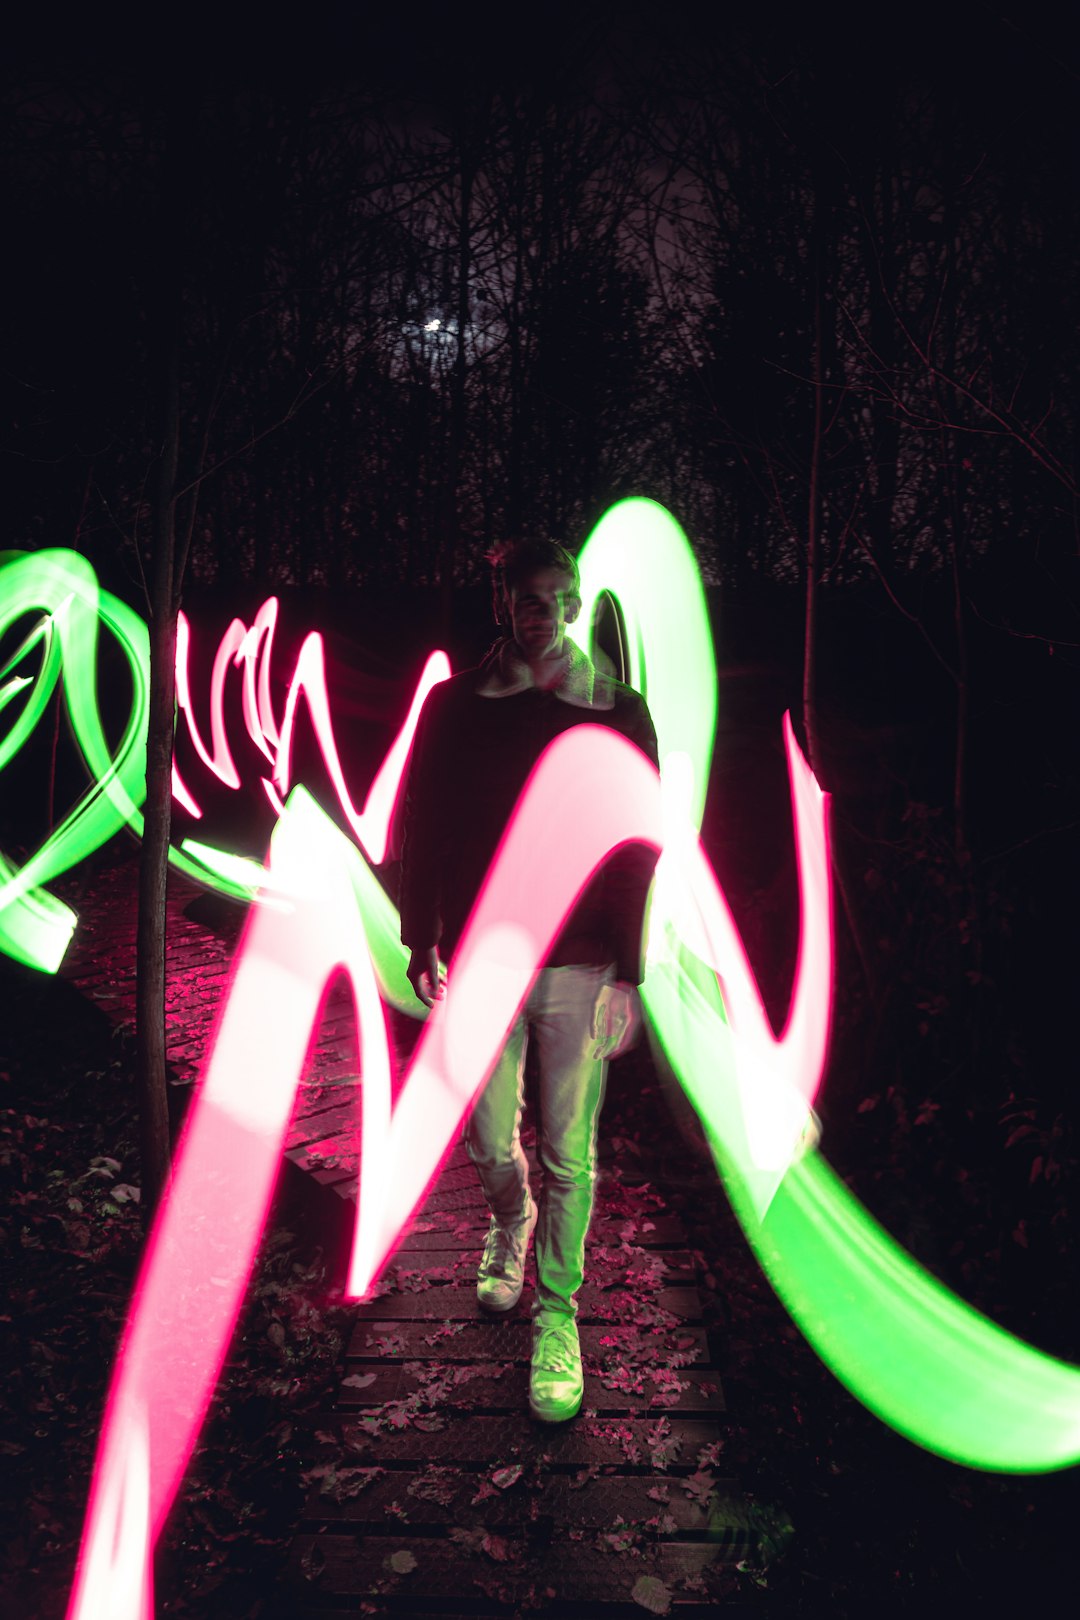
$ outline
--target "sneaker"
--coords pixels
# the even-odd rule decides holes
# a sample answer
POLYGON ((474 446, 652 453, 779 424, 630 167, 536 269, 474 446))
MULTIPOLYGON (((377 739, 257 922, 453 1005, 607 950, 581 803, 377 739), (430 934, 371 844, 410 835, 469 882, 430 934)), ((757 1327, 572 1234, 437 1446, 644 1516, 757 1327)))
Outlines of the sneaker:
POLYGON ((538 1210, 530 1195, 528 1215, 510 1227, 501 1226, 492 1215, 481 1264, 478 1269, 477 1302, 488 1311, 506 1312, 516 1305, 522 1293, 526 1250, 538 1218, 538 1210))
POLYGON ((577 1325, 572 1317, 561 1317, 554 1320, 537 1320, 534 1324, 529 1396, 529 1408, 533 1417, 545 1422, 563 1422, 575 1417, 581 1405, 584 1385, 577 1325))

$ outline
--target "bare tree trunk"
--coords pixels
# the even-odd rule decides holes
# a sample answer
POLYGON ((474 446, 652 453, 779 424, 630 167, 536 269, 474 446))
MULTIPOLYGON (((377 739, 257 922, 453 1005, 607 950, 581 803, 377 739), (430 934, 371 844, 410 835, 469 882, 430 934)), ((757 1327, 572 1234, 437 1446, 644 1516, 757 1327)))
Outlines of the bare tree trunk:
MULTIPOLYGON (((822 757, 817 696, 818 598, 821 564, 821 474, 825 425, 827 374, 826 339, 833 335, 826 330, 825 296, 828 234, 832 222, 831 193, 823 197, 824 183, 819 175, 815 182, 813 235, 814 319, 812 370, 814 404, 808 491, 802 689, 803 718, 808 760, 814 775, 825 789, 831 788, 822 757)), ((872 1001, 879 999, 876 977, 845 874, 843 857, 836 838, 838 828, 834 823, 834 848, 833 873, 853 942, 872 1001)))
POLYGON ((167 1184, 170 1160, 165 1047, 165 1002, 166 896, 171 816, 171 787, 175 690, 176 599, 174 573, 176 550, 175 490, 179 450, 179 347, 175 336, 168 346, 163 379, 162 442, 153 507, 153 551, 150 581, 150 688, 143 840, 141 844, 137 941, 136 1029, 142 1174, 142 1210, 148 1224, 167 1184))
POLYGON ((956 692, 953 788, 954 850, 960 868, 966 868, 970 858, 967 830, 967 763, 969 736, 970 669, 966 604, 964 599, 962 549, 963 539, 963 508, 957 485, 956 459, 959 449, 951 432, 948 437, 947 460, 948 497, 950 512, 950 556, 953 593, 953 612, 956 649, 956 692))
MULTIPOLYGON (((51 703, 51 729, 46 794, 46 825, 48 833, 52 833, 55 822, 56 769, 60 734, 60 720, 63 684, 62 680, 57 682, 51 703)), ((78 550, 93 483, 93 462, 87 469, 79 510, 72 535, 72 548, 78 550)))
POLYGON ((453 366, 448 463, 441 507, 443 513, 440 540, 440 593, 441 617, 444 633, 449 630, 453 615, 454 572, 459 546, 460 519, 459 508, 460 486, 465 443, 466 383, 467 360, 465 343, 470 314, 469 280, 471 265, 471 225, 472 193, 475 161, 470 132, 463 134, 461 147, 460 210, 457 247, 457 342, 453 366))
POLYGON ((521 535, 524 506, 524 467, 528 428, 528 405, 524 387, 525 371, 521 310, 525 300, 525 241, 523 227, 526 212, 527 164, 525 138, 521 133, 515 153, 513 183, 513 195, 518 227, 513 233, 514 265, 508 334, 510 363, 509 370, 509 426, 506 531, 509 536, 517 537, 521 535))
MULTIPOLYGON (((953 613, 956 654, 955 743, 953 781, 953 816, 954 850, 960 869, 966 873, 970 857, 967 834, 966 776, 969 738, 970 673, 967 616, 963 584, 964 562, 964 513, 958 466, 960 454, 956 431, 950 427, 942 429, 941 448, 949 540, 949 555, 953 592, 953 613)), ((957 230, 955 214, 956 175, 953 133, 950 122, 946 151, 946 182, 943 211, 944 257, 944 286, 951 291, 956 281, 957 230)), ((944 362, 949 375, 956 375, 957 347, 956 295, 946 299, 943 317, 944 362)), ((934 384, 942 422, 947 420, 946 402, 939 383, 934 384)))
POLYGON ((816 693, 817 614, 819 563, 820 483, 824 406, 824 368, 822 346, 823 325, 822 308, 824 293, 821 270, 821 224, 819 219, 815 224, 815 250, 814 330, 812 372, 814 395, 813 420, 807 516, 807 541, 805 571, 804 636, 802 684, 802 706, 809 764, 817 777, 821 780, 821 756, 816 693))

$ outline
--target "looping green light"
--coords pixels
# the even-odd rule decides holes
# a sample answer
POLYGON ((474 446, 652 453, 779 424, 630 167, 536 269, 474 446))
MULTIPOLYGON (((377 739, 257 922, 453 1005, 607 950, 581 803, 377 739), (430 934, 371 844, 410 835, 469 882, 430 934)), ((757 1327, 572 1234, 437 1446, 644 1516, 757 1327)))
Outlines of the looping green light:
POLYGON ((24 706, 0 746, 0 770, 18 750, 41 718, 62 671, 64 697, 72 728, 92 780, 81 800, 20 870, 0 854, 0 950, 40 970, 55 971, 63 957, 76 921, 75 915, 43 886, 85 858, 127 823, 141 830, 139 807, 145 795, 145 737, 147 718, 149 651, 146 627, 134 612, 98 586, 93 569, 83 557, 64 549, 26 554, 6 554, 2 567, 3 589, 0 599, 0 636, 26 614, 43 616, 3 671, 0 706, 7 707, 21 699, 24 706), (99 622, 111 629, 124 655, 131 678, 133 695, 129 716, 115 753, 110 750, 101 723, 97 700, 97 643, 99 622), (30 680, 10 673, 40 641, 44 648, 38 675, 30 680))
MULTIPOLYGON (((879 1418, 920 1446, 973 1469, 1023 1473, 1060 1469, 1080 1462, 1080 1370, 1047 1356, 1004 1331, 958 1298, 897 1245, 837 1177, 815 1147, 789 1168, 763 1208, 742 1125, 733 1045, 715 975, 701 964, 654 902, 649 957, 643 996, 651 1023, 680 1082, 699 1112, 716 1164, 743 1230, 771 1284, 805 1337, 838 1378, 879 1418)), ((670 515, 650 501, 624 501, 607 514, 582 552, 583 623, 591 624, 591 605, 601 584, 616 596, 626 622, 633 681, 648 692, 663 761, 682 749, 693 763, 693 821, 699 827, 710 771, 715 728, 717 679, 705 602, 688 542, 670 515)))

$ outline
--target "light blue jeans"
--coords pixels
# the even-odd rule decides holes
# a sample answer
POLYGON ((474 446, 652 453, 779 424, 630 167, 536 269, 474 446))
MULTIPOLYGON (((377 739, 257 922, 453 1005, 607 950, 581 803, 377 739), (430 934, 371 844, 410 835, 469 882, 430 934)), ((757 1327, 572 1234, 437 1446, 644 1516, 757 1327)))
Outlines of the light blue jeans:
POLYGON ((594 1059, 593 1014, 601 988, 613 980, 614 966, 554 966, 541 970, 490 1077, 465 1124, 464 1140, 470 1160, 476 1166, 489 1208, 501 1226, 514 1226, 528 1211, 528 1164, 520 1139, 526 1045, 531 1034, 537 1040, 539 1063, 539 1157, 545 1173, 535 1240, 538 1284, 534 1315, 576 1317, 575 1296, 583 1281, 585 1240, 591 1218, 597 1167, 597 1130, 606 1087, 607 1061, 594 1059))

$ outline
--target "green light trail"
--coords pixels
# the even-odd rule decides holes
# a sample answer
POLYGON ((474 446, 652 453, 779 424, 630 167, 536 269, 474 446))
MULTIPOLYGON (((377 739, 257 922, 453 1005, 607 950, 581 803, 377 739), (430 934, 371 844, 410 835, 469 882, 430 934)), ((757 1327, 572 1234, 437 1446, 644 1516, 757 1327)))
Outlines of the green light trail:
POLYGON ((69 814, 19 870, 0 855, 0 950, 36 968, 55 972, 66 949, 77 918, 43 886, 88 856, 126 823, 142 829, 138 807, 145 796, 145 737, 147 714, 149 653, 146 627, 135 613, 99 587, 93 569, 85 559, 70 551, 49 550, 30 554, 5 553, 2 566, 3 590, 0 600, 0 636, 24 614, 42 615, 33 631, 0 674, 4 707, 21 699, 24 705, 0 746, 0 770, 24 742, 44 712, 62 670, 64 697, 72 728, 91 777, 91 785, 69 814), (97 645, 99 622, 111 629, 125 656, 133 687, 131 710, 115 754, 110 751, 101 724, 97 700, 97 645), (40 638, 44 649, 38 676, 30 682, 9 673, 40 638))
MULTIPOLYGON (((1064 1468, 1080 1461, 1080 1370, 1042 1353, 1001 1329, 948 1290, 898 1245, 836 1176, 815 1147, 790 1166, 765 1200, 760 1193, 761 1172, 749 1150, 732 1040, 715 976, 688 948, 654 901, 649 958, 643 996, 652 1024, 680 1082, 698 1112, 734 1211, 770 1283, 804 1336, 829 1368, 875 1416, 923 1448, 963 1465, 989 1471, 1028 1473, 1064 1468)), ((617 598, 626 621, 635 679, 647 684, 663 762, 666 754, 685 749, 694 765, 694 823, 699 827, 714 738, 716 675, 712 642, 699 581, 687 590, 689 545, 673 520, 650 503, 626 502, 607 513, 600 527, 608 545, 602 582, 617 598), (627 565, 623 571, 620 516, 627 508, 627 565), (709 693, 699 710, 686 694, 709 693), (678 599, 659 602, 673 588, 678 599)))

